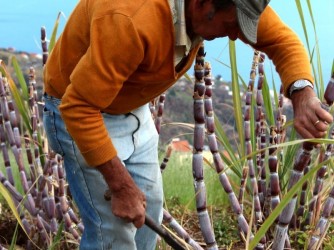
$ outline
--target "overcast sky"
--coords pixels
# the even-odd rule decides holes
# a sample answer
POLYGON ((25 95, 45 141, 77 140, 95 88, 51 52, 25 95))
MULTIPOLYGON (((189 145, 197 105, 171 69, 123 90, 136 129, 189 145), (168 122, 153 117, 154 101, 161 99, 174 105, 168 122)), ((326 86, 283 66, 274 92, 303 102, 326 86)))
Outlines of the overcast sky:
MULTIPOLYGON (((58 12, 62 11, 66 17, 61 17, 60 28, 61 31, 68 17, 78 0, 0 0, 0 47, 4 48, 13 47, 17 50, 40 53, 40 30, 41 26, 46 26, 48 33, 52 31, 58 12)), ((315 20, 324 76, 325 81, 329 80, 331 68, 334 56, 334 34, 333 30, 334 20, 334 0, 310 0, 315 20)), ((206 59, 211 62, 213 69, 213 75, 221 74, 225 80, 231 79, 229 70, 218 61, 221 61, 229 65, 228 44, 228 38, 222 38, 209 42, 205 42, 205 49, 207 53, 206 59)), ((300 37, 305 42, 303 30, 294 0, 272 0, 270 4, 281 17, 300 37)), ((245 80, 248 80, 252 57, 252 49, 239 41, 237 43, 237 62, 239 72, 245 80)), ((312 28, 306 4, 307 0, 301 0, 305 14, 308 28, 311 35, 310 40, 311 48, 315 43, 312 28)), ((267 73, 271 66, 268 59, 267 67, 267 73)), ((274 80, 280 82, 277 74, 274 80)))

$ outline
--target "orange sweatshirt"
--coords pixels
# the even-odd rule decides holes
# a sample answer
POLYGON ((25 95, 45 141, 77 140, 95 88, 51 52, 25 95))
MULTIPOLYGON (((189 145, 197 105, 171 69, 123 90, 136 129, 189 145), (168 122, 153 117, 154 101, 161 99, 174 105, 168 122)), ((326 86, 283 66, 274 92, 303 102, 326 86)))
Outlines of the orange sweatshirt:
MULTIPOLYGON (((104 125, 101 111, 113 114, 124 114, 148 102, 162 93, 177 81, 191 66, 199 47, 192 49, 184 66, 176 73, 174 65, 174 30, 170 8, 167 0, 80 0, 70 17, 47 62, 44 72, 45 92, 50 95, 62 99, 60 110, 67 128, 89 165, 98 166, 118 155, 104 125)), ((269 6, 261 17, 258 33, 258 42, 255 48, 264 52, 272 59, 281 78, 286 90, 290 84, 299 79, 307 79, 313 81, 307 55, 301 43, 295 34, 281 22, 278 17, 269 6)))

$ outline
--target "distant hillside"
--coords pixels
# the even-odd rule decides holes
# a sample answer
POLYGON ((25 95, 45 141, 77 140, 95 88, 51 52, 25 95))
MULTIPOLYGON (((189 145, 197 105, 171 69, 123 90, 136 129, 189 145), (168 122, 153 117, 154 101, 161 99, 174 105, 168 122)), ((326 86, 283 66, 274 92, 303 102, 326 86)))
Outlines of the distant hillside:
MULTIPOLYGON (((186 139, 192 142, 193 135, 189 135, 192 131, 186 128, 182 128, 181 126, 174 126, 169 123, 194 123, 193 108, 193 83, 184 78, 182 78, 166 92, 166 97, 163 118, 163 126, 161 130, 161 141, 163 144, 167 143, 172 139, 176 137, 186 139)), ((214 111, 215 115, 223 125, 224 129, 231 139, 235 137, 234 128, 234 117, 232 99, 228 92, 230 91, 228 83, 220 82, 215 84, 212 98, 214 111)))
POLYGON ((15 75, 14 71, 12 67, 11 59, 14 55, 17 60, 25 77, 26 81, 28 81, 28 78, 29 68, 32 67, 35 69, 36 73, 36 81, 39 86, 42 86, 43 79, 42 76, 42 67, 43 69, 42 60, 42 56, 41 54, 29 53, 21 51, 16 51, 12 49, 1 49, 0 47, 0 60, 2 60, 7 66, 7 68, 11 74, 14 79, 15 79, 15 75))

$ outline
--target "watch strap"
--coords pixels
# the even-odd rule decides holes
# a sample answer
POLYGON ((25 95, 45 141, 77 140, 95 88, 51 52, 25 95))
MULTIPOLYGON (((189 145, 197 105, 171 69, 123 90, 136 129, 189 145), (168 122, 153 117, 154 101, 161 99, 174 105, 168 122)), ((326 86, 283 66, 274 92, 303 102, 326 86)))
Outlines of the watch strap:
POLYGON ((295 91, 301 90, 305 88, 306 87, 311 87, 313 90, 313 84, 307 80, 299 80, 295 81, 289 88, 289 92, 288 90, 289 96, 290 98, 292 94, 295 91))

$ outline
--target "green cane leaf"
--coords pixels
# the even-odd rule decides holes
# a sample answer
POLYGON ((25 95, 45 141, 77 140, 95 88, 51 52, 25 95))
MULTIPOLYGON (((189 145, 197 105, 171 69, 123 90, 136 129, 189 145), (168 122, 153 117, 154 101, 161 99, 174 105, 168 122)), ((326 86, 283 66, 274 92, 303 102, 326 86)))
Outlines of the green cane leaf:
MULTIPOLYGON (((230 58, 231 66, 232 84, 233 100, 235 119, 236 126, 240 142, 244 142, 243 118, 242 111, 241 103, 240 90, 238 78, 237 68, 236 57, 236 53, 235 42, 230 40, 229 44, 230 58)), ((241 155, 245 155, 245 145, 244 143, 240 143, 240 153, 241 155)))
POLYGON ((19 84, 22 91, 22 96, 25 101, 28 101, 29 98, 27 84, 25 80, 24 76, 21 69, 15 56, 13 56, 11 61, 15 71, 16 75, 18 79, 19 84))

